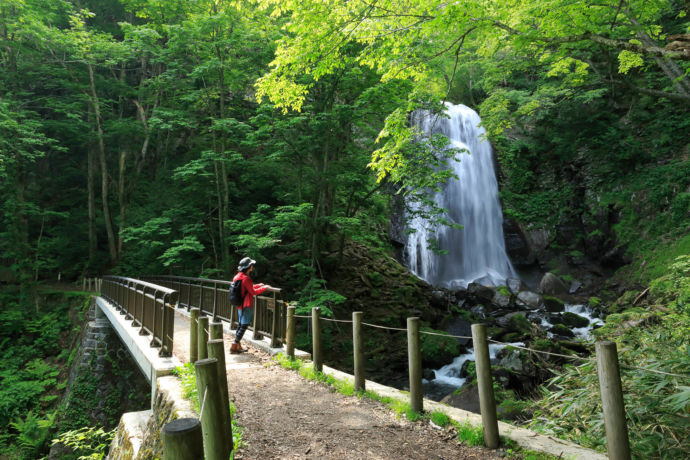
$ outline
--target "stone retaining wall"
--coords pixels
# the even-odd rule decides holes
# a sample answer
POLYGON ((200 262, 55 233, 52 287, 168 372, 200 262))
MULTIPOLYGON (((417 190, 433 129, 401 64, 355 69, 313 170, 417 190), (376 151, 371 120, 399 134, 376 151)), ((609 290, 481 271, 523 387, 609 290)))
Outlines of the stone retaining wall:
POLYGON ((190 417, 199 418, 191 403, 183 397, 183 390, 180 382, 174 375, 157 378, 156 385, 156 393, 153 399, 153 408, 149 411, 123 414, 107 459, 112 460, 150 460, 162 457, 162 446, 160 438, 160 432, 165 424, 175 419, 190 417))

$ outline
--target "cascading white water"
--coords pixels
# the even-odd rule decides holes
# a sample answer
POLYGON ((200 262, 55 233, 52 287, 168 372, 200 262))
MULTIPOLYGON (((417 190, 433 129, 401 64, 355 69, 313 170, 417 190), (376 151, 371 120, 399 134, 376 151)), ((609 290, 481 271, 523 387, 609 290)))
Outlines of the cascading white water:
MULTIPOLYGON (((439 133, 450 139, 449 147, 466 149, 469 154, 460 154, 458 160, 448 162, 457 177, 449 179, 441 192, 434 195, 433 200, 438 206, 447 210, 447 219, 465 226, 461 231, 444 225, 431 226, 427 221, 416 216, 407 224, 415 231, 409 235, 405 250, 405 255, 408 266, 416 275, 433 285, 451 288, 465 288, 469 283, 474 281, 489 285, 504 285, 507 278, 517 277, 506 252, 502 226, 503 220, 498 194, 498 187, 494 169, 491 145, 484 137, 485 129, 479 126, 481 119, 475 111, 466 106, 446 103, 448 118, 441 117, 425 111, 418 111, 413 114, 413 122, 428 136, 439 133), (441 255, 429 248, 429 243, 432 239, 437 242, 438 249, 448 251, 447 255, 441 255)), ((418 204, 410 202, 410 207, 414 209, 418 204)))

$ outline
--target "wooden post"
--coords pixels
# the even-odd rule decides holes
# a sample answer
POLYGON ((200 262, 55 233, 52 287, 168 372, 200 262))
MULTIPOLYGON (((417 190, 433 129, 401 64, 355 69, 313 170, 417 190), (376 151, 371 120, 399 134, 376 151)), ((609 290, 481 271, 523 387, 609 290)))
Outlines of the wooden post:
POLYGON ((198 348, 198 359, 205 359, 208 357, 207 344, 209 337, 209 333, 208 329, 209 325, 209 316, 201 316, 198 321, 198 334, 197 338, 198 348))
POLYGON ((197 361, 199 357, 198 354, 198 320, 200 316, 200 309, 196 308, 192 308, 190 311, 191 318, 190 321, 190 362, 193 363, 197 361))
POLYGON ((415 317, 407 318, 408 352, 409 373, 410 395, 411 410, 422 413, 423 409, 423 397, 422 376, 421 355, 419 335, 419 318, 415 317))
POLYGON ((631 456, 626 422, 625 411, 616 344, 609 341, 600 341, 595 344, 598 374, 600 385, 607 444, 607 451, 610 460, 630 460, 631 456))
POLYGON ((495 399, 493 389, 493 385, 487 336, 485 324, 473 324, 471 327, 472 333, 479 395, 485 446, 492 449, 499 447, 499 436, 497 420, 495 399))
MULTIPOLYGON (((208 350, 209 358, 218 360, 217 372, 218 370, 218 377, 217 375, 222 404, 229 408, 229 401, 228 386, 225 354, 224 343, 222 339, 213 339, 208 341, 208 350)), ((228 417, 226 421, 229 426, 228 431, 231 432, 231 419, 229 411, 228 413, 228 417)))
POLYGON ((293 360, 295 356, 295 316, 295 306, 287 306, 287 322, 286 329, 287 327, 286 347, 286 351, 288 356, 293 360))
POLYGON ((354 372, 354 387, 356 391, 365 391, 365 364, 363 348, 363 337, 361 332, 362 312, 352 312, 353 336, 353 350, 354 372))
POLYGON ((231 426, 227 421, 229 417, 229 407, 222 403, 218 381, 218 361, 214 359, 200 359, 195 364, 198 396, 200 407, 200 416, 202 428, 204 451, 204 459, 209 460, 228 460, 232 451, 232 433, 227 429, 231 426))
POLYGON ((82 291, 86 291, 86 278, 83 278, 82 281, 82 291))
POLYGON ((321 352, 321 344, 320 319, 320 308, 315 306, 312 310, 312 339, 313 345, 312 358, 314 369, 319 372, 322 372, 323 368, 323 362, 321 352))
POLYGON ((276 294, 274 291, 272 300, 273 306, 273 310, 271 330, 271 341, 270 346, 275 349, 278 345, 278 330, 277 332, 278 326, 278 304, 276 298, 276 294))
POLYGON ((162 434, 163 454, 163 458, 167 460, 196 460, 203 457, 203 450, 202 429, 200 421, 195 418, 180 418, 172 421, 163 426, 162 434))
POLYGON ((214 322, 210 323, 210 339, 223 339, 223 327, 221 322, 214 322))

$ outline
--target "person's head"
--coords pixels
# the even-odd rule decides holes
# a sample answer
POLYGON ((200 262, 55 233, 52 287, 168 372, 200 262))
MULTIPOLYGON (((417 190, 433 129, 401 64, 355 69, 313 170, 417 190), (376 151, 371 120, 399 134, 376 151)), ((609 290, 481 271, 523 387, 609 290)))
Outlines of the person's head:
POLYGON ((238 270, 247 274, 251 272, 253 269, 255 263, 256 265, 256 261, 248 257, 244 257, 240 262, 237 268, 238 270))

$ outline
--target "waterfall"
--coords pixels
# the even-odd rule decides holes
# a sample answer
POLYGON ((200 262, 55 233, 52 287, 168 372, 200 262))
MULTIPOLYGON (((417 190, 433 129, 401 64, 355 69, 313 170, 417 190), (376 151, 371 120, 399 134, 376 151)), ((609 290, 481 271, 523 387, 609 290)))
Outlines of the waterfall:
MULTIPOLYGON (((498 187, 494 169, 491 145, 484 137, 485 131, 480 125, 481 119, 475 111, 466 106, 446 103, 448 118, 421 111, 413 112, 413 122, 427 135, 441 133, 449 139, 449 147, 465 149, 469 152, 457 155, 459 161, 448 161, 458 179, 450 178, 440 193, 434 193, 433 200, 438 206, 447 210, 447 220, 464 226, 461 231, 444 225, 433 225, 418 216, 413 217, 407 224, 414 231, 409 235, 405 249, 405 258, 409 268, 418 276, 433 285, 451 288, 465 288, 471 282, 493 285, 505 284, 506 278, 517 277, 506 252, 502 226, 503 219, 498 194, 498 187), (439 249, 447 251, 446 255, 438 254, 429 248, 429 241, 436 241, 439 249)), ((420 203, 408 203, 408 208, 419 210, 420 203)))

